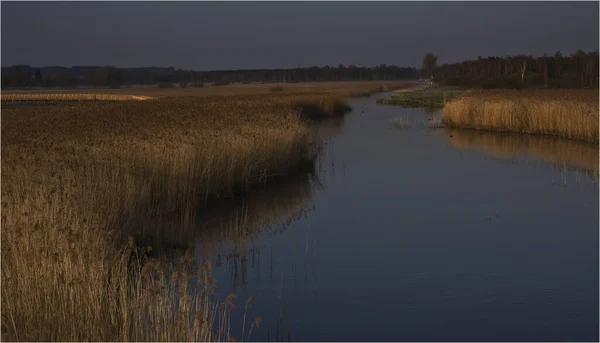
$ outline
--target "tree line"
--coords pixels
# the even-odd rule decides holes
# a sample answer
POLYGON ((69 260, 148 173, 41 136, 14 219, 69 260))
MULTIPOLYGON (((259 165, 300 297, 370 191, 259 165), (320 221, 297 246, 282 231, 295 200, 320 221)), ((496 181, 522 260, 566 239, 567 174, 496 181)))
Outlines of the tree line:
POLYGON ((202 86, 207 83, 220 85, 237 82, 241 83, 272 82, 311 82, 415 79, 422 76, 430 78, 440 85, 488 88, 512 88, 535 87, 560 88, 599 88, 599 56, 597 51, 588 53, 580 50, 566 57, 559 51, 554 54, 537 57, 523 55, 503 57, 480 57, 476 60, 470 60, 437 66, 437 55, 428 52, 423 59, 423 65, 421 69, 382 64, 374 67, 361 67, 350 65, 281 69, 231 70, 199 71, 157 67, 139 68, 117 68, 110 66, 89 66, 61 67, 48 66, 37 68, 26 65, 17 65, 2 68, 2 88, 21 88, 36 87, 59 88, 87 86, 93 87, 150 86, 156 85, 172 87, 176 83, 182 87, 193 86, 202 86))
POLYGON ((579 50, 569 56, 565 56, 559 51, 550 56, 546 54, 540 57, 534 57, 525 55, 502 57, 478 57, 478 59, 436 66, 437 56, 426 55, 423 59, 423 69, 429 72, 435 82, 441 85, 469 87, 494 88, 521 88, 525 87, 558 88, 598 88, 599 82, 599 55, 597 51, 588 53, 579 50))
POLYGON ((17 65, 10 67, 2 68, 2 88, 51 87, 104 86, 114 87, 140 85, 168 85, 179 84, 183 87, 188 86, 196 86, 210 83, 215 84, 269 82, 292 82, 347 81, 416 79, 421 73, 417 68, 382 64, 375 67, 360 67, 352 65, 345 66, 341 64, 337 66, 312 67, 308 68, 239 70, 200 71, 153 67, 147 68, 116 68, 111 66, 93 67, 48 67, 36 68, 26 65, 17 65))

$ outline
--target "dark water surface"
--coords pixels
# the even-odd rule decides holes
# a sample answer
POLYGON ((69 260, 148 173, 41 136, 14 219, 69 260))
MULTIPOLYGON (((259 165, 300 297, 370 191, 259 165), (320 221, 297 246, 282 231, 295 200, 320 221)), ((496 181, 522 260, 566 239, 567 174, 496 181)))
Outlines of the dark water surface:
POLYGON ((248 323, 259 313, 263 320, 252 332, 251 340, 336 341, 516 341, 545 341, 598 340, 599 273, 598 148, 592 145, 548 138, 428 128, 430 115, 421 109, 377 106, 375 97, 353 100, 353 113, 323 124, 321 132, 329 140, 320 164, 319 181, 303 177, 249 199, 242 218, 248 224, 268 222, 262 229, 225 233, 220 237, 197 237, 195 250, 196 260, 211 259, 222 298, 233 291, 238 297, 231 323, 235 338, 242 339, 243 302, 251 295, 257 299, 248 312, 248 323), (396 129, 389 122, 396 117, 406 118, 409 127, 396 129))

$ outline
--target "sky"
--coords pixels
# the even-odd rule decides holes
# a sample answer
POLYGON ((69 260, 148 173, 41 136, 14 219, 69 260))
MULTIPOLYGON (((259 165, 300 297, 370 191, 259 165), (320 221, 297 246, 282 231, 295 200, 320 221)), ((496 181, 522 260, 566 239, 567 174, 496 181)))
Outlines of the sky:
POLYGON ((26 64, 34 66, 111 65, 119 67, 157 66, 199 70, 308 67, 339 64, 365 66, 384 64, 420 67, 424 53, 431 51, 439 56, 438 63, 450 63, 482 56, 502 56, 524 54, 539 56, 559 50, 568 55, 579 49, 586 51, 599 50, 599 2, 287 2, 11 2, 1 1, 1 65, 26 64))

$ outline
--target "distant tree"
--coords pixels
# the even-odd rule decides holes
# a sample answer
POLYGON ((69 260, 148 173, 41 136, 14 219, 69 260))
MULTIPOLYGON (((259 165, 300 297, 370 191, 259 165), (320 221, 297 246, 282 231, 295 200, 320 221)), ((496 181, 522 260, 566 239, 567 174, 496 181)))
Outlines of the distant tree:
POLYGON ((527 69, 527 60, 525 59, 523 59, 521 63, 521 69, 520 67, 521 75, 521 81, 522 85, 524 83, 524 79, 527 69))
POLYGON ((563 65, 563 57, 561 52, 559 49, 554 55, 554 61, 556 68, 556 73, 560 78, 563 65))
POLYGON ((502 57, 478 57, 477 59, 442 65, 435 68, 435 80, 441 84, 455 86, 493 88, 518 88, 539 86, 565 88, 598 88, 600 63, 598 52, 592 52, 586 53, 580 50, 573 54, 564 55, 559 52, 554 54, 537 57, 522 55, 502 57))
POLYGON ((427 52, 423 58, 423 68, 427 74, 430 79, 433 79, 433 74, 435 69, 437 65, 437 62, 438 56, 430 52, 427 52))
POLYGON ((38 68, 35 73, 35 81, 37 82, 41 82, 42 80, 42 75, 40 70, 38 68))

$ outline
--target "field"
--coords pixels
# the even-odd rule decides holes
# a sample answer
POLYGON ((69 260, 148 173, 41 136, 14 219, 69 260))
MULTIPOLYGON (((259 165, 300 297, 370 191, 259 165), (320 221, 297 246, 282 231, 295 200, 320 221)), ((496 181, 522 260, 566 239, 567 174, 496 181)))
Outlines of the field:
POLYGON ((19 101, 121 101, 138 100, 138 101, 151 99, 151 97, 146 96, 119 94, 81 93, 77 94, 69 93, 33 93, 29 94, 23 93, 10 93, 1 95, 4 102, 19 101))
POLYGON ((443 110, 443 119, 446 126, 452 127, 504 132, 511 132, 557 136, 566 138, 594 143, 598 142, 598 127, 599 113, 598 90, 512 90, 494 91, 490 90, 469 92, 446 103, 443 110))
POLYGON ((102 94, 104 98, 96 100, 122 100, 129 96, 138 96, 155 98, 200 96, 201 97, 243 95, 292 94, 333 94, 344 97, 363 96, 382 91, 405 88, 410 86, 414 83, 410 81, 357 81, 353 82, 337 82, 258 84, 233 84, 222 86, 213 86, 198 88, 191 87, 187 88, 133 88, 111 89, 76 89, 66 90, 62 89, 52 90, 17 91, 2 92, 2 101, 25 100, 24 95, 41 100, 93 100, 94 95, 102 94), (51 94, 60 94, 57 99, 51 94))
MULTIPOLYGON (((175 244, 185 241, 198 218, 203 218, 212 205, 241 194, 247 194, 274 180, 311 171, 320 145, 311 131, 309 121, 342 114, 349 109, 340 96, 374 91, 374 83, 358 87, 331 86, 318 92, 285 92, 229 96, 173 96, 163 93, 156 99, 146 101, 104 102, 81 102, 2 109, 2 280, 2 339, 35 341, 134 340, 230 340, 227 316, 233 308, 234 296, 218 301, 210 291, 215 286, 209 262, 196 271, 188 251, 176 265, 152 257, 164 237, 175 244)), ((251 220, 246 209, 224 216, 233 231, 247 230, 251 220)), ((249 318, 247 332, 251 326, 260 324, 260 318, 249 318)))
POLYGON ((442 108, 445 102, 464 92, 464 91, 457 87, 441 87, 433 86, 435 87, 430 87, 419 90, 402 92, 398 92, 389 98, 385 98, 378 100, 378 104, 391 105, 412 108, 442 108))

